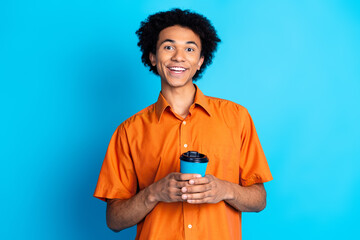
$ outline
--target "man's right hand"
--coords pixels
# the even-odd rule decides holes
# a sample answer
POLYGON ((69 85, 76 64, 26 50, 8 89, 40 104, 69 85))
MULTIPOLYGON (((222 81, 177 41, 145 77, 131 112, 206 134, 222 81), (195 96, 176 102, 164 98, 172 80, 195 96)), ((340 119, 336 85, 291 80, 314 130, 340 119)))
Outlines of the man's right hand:
POLYGON ((155 207, 158 202, 175 202, 186 201, 180 196, 182 195, 181 188, 189 186, 189 180, 199 178, 202 176, 198 174, 191 174, 171 173, 164 178, 150 185, 142 190, 134 196, 128 199, 108 199, 107 204, 107 223, 110 229, 116 232, 134 225, 138 223, 155 207))
POLYGON ((181 196, 182 196, 181 188, 189 186, 189 180, 199 178, 202 176, 198 174, 185 174, 174 172, 168 175, 164 178, 156 182, 149 186, 150 195, 149 196, 149 200, 153 202, 177 202, 184 201, 181 196))

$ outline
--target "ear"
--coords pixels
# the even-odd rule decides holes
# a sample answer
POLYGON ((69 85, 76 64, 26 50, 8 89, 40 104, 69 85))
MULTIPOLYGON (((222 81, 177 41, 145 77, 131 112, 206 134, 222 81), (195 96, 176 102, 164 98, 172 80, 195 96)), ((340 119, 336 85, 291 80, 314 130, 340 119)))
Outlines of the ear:
POLYGON ((201 70, 200 69, 204 61, 204 56, 201 56, 198 63, 198 67, 197 70, 201 70))
POLYGON ((149 54, 149 58, 152 65, 152 66, 156 66, 156 55, 150 52, 149 54))

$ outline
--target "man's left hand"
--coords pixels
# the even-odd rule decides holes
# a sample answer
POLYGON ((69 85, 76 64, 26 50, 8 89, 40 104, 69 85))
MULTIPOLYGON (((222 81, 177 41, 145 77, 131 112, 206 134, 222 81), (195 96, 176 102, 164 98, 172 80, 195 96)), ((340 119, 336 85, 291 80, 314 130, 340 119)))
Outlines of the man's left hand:
POLYGON ((183 194, 182 195, 182 199, 188 202, 193 204, 208 203, 217 203, 223 200, 227 200, 232 198, 232 194, 231 183, 223 180, 221 180, 212 175, 206 175, 205 177, 193 179, 189 180, 190 186, 183 187, 181 190, 183 194))

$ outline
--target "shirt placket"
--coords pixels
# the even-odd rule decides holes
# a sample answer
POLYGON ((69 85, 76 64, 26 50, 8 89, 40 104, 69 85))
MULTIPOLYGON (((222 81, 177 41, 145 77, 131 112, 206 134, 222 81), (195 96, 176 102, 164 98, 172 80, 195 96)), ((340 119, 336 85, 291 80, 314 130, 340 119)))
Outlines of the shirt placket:
POLYGON ((189 134, 187 133, 187 129, 186 125, 189 123, 185 120, 184 119, 181 123, 180 128, 180 139, 181 153, 187 152, 190 146, 189 140, 188 138, 189 134))
MULTIPOLYGON (((191 204, 184 202, 183 205, 183 212, 184 226, 184 230, 185 240, 189 240, 193 239, 194 233, 193 235, 194 227, 194 222, 195 218, 194 218, 191 204)), ((190 126, 189 128, 190 122, 188 118, 181 122, 180 129, 180 137, 181 153, 184 153, 191 150, 192 149, 190 135, 191 137, 190 131, 189 133, 190 126)))
POLYGON ((195 240, 194 236, 195 236, 196 227, 195 220, 196 219, 194 215, 195 212, 193 208, 194 208, 194 206, 188 203, 184 202, 183 205, 184 223, 184 235, 186 240, 195 240))

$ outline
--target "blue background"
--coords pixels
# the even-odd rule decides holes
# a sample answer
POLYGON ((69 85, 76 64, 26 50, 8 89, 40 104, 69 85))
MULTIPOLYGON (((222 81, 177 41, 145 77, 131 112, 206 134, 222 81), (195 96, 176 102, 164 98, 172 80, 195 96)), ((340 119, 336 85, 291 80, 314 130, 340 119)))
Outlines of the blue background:
POLYGON ((243 239, 346 239, 357 235, 360 194, 359 154, 360 116, 360 1, 337 0, 275 1, 145 1, 130 1, 108 0, 100 1, 40 0, 36 1, 0 0, 0 54, 1 174, 0 235, 2 239, 134 239, 135 227, 116 234, 107 229, 105 221, 105 203, 92 197, 109 140, 116 127, 128 117, 156 101, 160 88, 159 79, 142 66, 135 33, 141 21, 150 14, 175 7, 190 8, 209 17, 222 40, 213 63, 197 83, 205 94, 235 101, 248 109, 252 116, 275 180, 265 185, 268 192, 268 206, 262 213, 243 213, 243 239))

